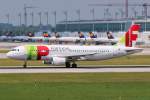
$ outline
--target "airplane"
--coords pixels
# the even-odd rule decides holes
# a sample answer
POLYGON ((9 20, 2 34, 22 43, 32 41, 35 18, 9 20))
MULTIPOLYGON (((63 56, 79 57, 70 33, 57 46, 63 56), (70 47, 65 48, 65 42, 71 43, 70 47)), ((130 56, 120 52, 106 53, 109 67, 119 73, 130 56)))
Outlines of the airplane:
POLYGON ((108 31, 107 34, 107 38, 98 37, 93 34, 95 33, 90 32, 90 34, 94 35, 92 36, 86 37, 82 32, 78 32, 78 35, 80 36, 76 37, 62 37, 58 36, 60 37, 55 36, 49 37, 40 37, 42 36, 38 37, 28 37, 29 40, 38 41, 48 41, 50 43, 59 44, 66 43, 70 43, 68 44, 73 43, 86 43, 84 42, 88 43, 95 42, 93 43, 100 44, 107 44, 105 43, 109 44, 108 43, 112 44, 116 44, 118 41, 118 39, 113 37, 111 33, 108 34, 108 31))
POLYGON ((74 62, 81 60, 85 61, 86 60, 90 61, 99 60, 105 60, 114 58, 128 55, 133 54, 139 52, 140 52, 144 49, 140 48, 134 47, 134 45, 136 41, 138 36, 138 32, 140 28, 140 25, 136 24, 132 25, 130 27, 123 37, 120 38, 119 42, 115 45, 104 45, 106 46, 100 45, 95 46, 91 45, 90 46, 84 45, 43 45, 26 45, 17 47, 13 49, 7 53, 7 57, 14 59, 21 60, 25 61, 24 62, 24 68, 28 67, 27 66, 27 61, 32 60, 42 60, 44 64, 63 65, 65 65, 66 68, 71 68, 69 67, 76 68, 77 66, 78 65, 74 62))
POLYGON ((24 42, 28 42, 29 41, 28 36, 0 36, 0 41, 8 41, 12 42, 13 40, 13 42, 17 41, 24 42))

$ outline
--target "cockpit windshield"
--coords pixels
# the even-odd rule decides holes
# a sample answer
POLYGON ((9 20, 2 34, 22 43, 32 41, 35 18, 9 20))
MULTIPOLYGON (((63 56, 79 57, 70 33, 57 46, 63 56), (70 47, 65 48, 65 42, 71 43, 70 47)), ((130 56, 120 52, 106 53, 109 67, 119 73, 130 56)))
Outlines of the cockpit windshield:
POLYGON ((19 51, 19 49, 13 49, 10 51, 19 51))
POLYGON ((16 51, 16 49, 12 49, 11 51, 16 51))

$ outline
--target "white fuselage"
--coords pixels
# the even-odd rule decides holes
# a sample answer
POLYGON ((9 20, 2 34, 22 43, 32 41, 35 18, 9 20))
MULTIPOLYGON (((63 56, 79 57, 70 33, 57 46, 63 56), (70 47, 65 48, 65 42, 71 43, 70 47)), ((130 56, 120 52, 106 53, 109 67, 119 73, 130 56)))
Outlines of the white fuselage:
MULTIPOLYGON (((142 51, 142 49, 138 48, 131 47, 117 46, 85 46, 67 45, 43 45, 41 46, 46 46, 48 49, 49 54, 45 56, 41 56, 41 59, 39 60, 47 60, 53 57, 56 57, 71 58, 69 57, 74 58, 78 60, 100 60, 111 59, 111 58, 123 56, 131 54, 142 51)), ((20 46, 15 48, 7 54, 8 57, 21 60, 38 60, 34 58, 28 59, 28 55, 27 53, 29 52, 27 48, 27 46, 20 46)), ((34 55, 38 53, 36 52, 47 52, 43 50, 36 50, 32 49, 30 56, 36 56, 34 55)), ((39 45, 34 45, 34 47, 37 47, 39 45)))

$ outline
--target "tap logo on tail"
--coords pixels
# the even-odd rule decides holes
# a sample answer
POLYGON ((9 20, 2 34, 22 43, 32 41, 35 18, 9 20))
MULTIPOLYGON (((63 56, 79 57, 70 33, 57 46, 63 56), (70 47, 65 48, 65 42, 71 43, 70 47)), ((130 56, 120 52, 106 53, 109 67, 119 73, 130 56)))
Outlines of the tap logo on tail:
POLYGON ((132 47, 133 46, 133 42, 137 42, 135 41, 137 40, 140 28, 140 25, 136 24, 132 25, 131 26, 128 31, 127 31, 123 37, 121 37, 118 43, 118 45, 123 45, 127 47, 132 47))
POLYGON ((125 46, 130 47, 132 47, 133 42, 137 40, 138 36, 138 32, 140 29, 140 25, 136 24, 132 25, 126 33, 125 36, 125 46))

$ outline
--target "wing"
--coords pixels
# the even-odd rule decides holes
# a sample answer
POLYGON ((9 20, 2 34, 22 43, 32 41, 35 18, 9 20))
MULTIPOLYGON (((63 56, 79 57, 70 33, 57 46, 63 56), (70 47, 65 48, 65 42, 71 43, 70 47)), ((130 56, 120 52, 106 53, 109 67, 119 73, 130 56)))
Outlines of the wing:
MULTIPOLYGON (((94 55, 98 53, 86 53, 86 54, 77 54, 77 55, 72 54, 72 55, 59 56, 59 57, 64 57, 64 58, 67 58, 68 60, 78 60, 85 57, 85 56, 91 56, 91 55, 94 55)), ((58 56, 57 57, 58 57, 58 56)))

